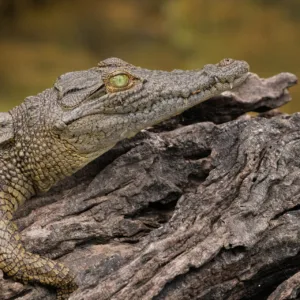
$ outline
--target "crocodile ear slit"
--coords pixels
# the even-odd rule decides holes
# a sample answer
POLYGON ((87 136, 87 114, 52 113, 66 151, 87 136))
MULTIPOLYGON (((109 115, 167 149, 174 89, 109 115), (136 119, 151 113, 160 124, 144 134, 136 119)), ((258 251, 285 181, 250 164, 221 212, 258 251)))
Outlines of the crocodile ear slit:
POLYGON ((96 72, 92 70, 87 71, 75 72, 68 73, 63 75, 58 78, 53 87, 58 91, 58 101, 60 105, 65 108, 74 108, 78 106, 92 94, 100 88, 103 84, 100 75, 96 72))

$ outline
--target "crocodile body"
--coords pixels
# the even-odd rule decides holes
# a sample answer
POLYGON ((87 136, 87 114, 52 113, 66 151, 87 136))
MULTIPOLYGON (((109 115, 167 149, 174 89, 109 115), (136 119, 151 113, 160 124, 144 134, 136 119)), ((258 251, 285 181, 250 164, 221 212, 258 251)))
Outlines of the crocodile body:
POLYGON ((88 70, 68 73, 59 77, 53 87, 35 96, 26 98, 24 102, 7 113, 0 113, 0 269, 13 278, 24 283, 35 282, 56 287, 58 300, 68 299, 70 295, 77 287, 73 276, 67 267, 55 261, 27 252, 20 242, 20 236, 12 220, 13 214, 22 203, 39 192, 46 191, 59 180, 74 173, 89 162, 110 149, 120 140, 133 136, 141 130, 171 117, 211 97, 240 84, 246 79, 249 69, 247 62, 225 59, 215 65, 205 65, 202 69, 189 71, 175 70, 171 72, 148 70, 137 67, 116 58, 111 58, 103 61, 96 67, 88 70))

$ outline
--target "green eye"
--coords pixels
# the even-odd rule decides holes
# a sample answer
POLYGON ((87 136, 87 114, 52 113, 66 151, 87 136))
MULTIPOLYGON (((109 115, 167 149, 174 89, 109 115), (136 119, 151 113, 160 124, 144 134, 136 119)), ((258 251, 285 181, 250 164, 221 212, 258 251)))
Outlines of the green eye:
POLYGON ((116 88, 122 88, 128 86, 130 80, 128 75, 124 74, 119 74, 110 78, 109 81, 112 86, 116 88))

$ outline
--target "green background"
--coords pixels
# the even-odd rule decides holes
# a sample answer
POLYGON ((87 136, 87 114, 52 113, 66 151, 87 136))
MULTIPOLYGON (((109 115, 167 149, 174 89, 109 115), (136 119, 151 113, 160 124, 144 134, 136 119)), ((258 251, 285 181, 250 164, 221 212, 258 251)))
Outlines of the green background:
MULTIPOLYGON (((268 77, 280 72, 287 71, 300 75, 300 0, 272 0, 140 0, 72 0, 59 1, 33 0, 0 0, 0 110, 5 111, 20 103, 27 96, 36 94, 52 85, 58 75, 69 71, 85 69, 95 66, 97 62, 108 57, 119 57, 134 64, 152 69, 192 69, 201 67, 207 63, 215 63, 225 57, 248 60, 252 71, 263 77, 268 77)), ((293 101, 281 109, 289 113, 300 110, 300 85, 291 89, 293 101)))

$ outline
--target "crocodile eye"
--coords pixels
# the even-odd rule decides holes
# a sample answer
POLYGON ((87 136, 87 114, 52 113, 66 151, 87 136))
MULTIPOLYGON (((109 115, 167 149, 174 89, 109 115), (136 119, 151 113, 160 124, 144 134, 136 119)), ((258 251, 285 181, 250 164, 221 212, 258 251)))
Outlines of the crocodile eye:
POLYGON ((109 81, 110 85, 115 88, 123 88, 128 86, 130 81, 130 79, 128 75, 126 74, 118 74, 113 76, 109 79, 109 81))
POLYGON ((131 88, 136 85, 136 84, 139 80, 139 79, 131 74, 121 70, 117 70, 117 71, 111 73, 104 76, 103 80, 106 87, 106 91, 109 93, 115 93, 130 89, 131 88))

